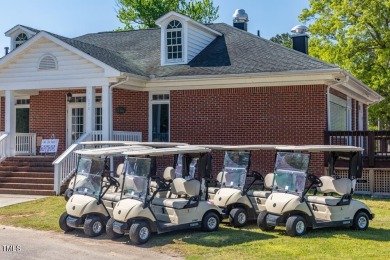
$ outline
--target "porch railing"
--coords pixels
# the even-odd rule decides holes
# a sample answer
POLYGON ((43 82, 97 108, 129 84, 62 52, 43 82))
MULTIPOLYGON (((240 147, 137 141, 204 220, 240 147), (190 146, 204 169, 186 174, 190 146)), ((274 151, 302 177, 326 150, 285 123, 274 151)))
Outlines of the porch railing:
POLYGON ((16 133, 15 136, 15 154, 18 155, 36 155, 36 134, 34 133, 16 133))
POLYGON ((90 140, 91 136, 91 132, 88 133, 84 133, 75 143, 68 147, 68 149, 64 152, 53 162, 54 168, 54 188, 56 195, 59 195, 61 191, 61 186, 72 176, 77 164, 77 155, 73 152, 82 148, 81 142, 90 140))
MULTIPOLYGON (((112 137, 112 141, 142 141, 142 134, 141 132, 137 132, 117 131, 113 131, 112 137)), ((93 131, 91 136, 92 141, 101 141, 102 139, 102 131, 93 131)))
POLYGON ((2 133, 4 132, 0 133, 0 162, 4 160, 7 156, 6 149, 6 142, 8 137, 8 133, 2 133))
MULTIPOLYGON (((54 189, 57 195, 59 195, 61 191, 61 186, 68 181, 71 176, 72 176, 77 165, 77 157, 74 152, 77 150, 82 149, 82 145, 80 143, 84 141, 98 141, 102 140, 102 131, 92 131, 84 134, 73 144, 64 152, 53 162, 54 168, 54 189)), ((137 132, 114 131, 112 141, 142 141, 142 132, 137 132)))
POLYGON ((368 160, 368 167, 375 167, 383 165, 383 162, 387 162, 390 163, 390 131, 326 131, 324 137, 325 135, 325 144, 342 145, 349 145, 358 146, 364 148, 363 157, 368 160))

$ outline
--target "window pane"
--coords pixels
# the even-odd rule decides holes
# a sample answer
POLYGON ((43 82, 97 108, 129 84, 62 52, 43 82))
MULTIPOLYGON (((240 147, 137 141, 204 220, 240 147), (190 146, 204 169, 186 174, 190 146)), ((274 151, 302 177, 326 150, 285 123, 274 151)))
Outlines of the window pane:
POLYGON ((168 141, 169 139, 169 104, 153 104, 152 109, 152 141, 168 141))

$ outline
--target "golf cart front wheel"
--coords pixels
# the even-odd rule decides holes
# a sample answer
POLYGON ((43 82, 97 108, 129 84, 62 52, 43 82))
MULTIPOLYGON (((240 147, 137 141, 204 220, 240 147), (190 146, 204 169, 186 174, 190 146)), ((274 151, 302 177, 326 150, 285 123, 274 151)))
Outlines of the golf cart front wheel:
POLYGON ((202 229, 207 232, 212 232, 218 230, 220 220, 218 215, 214 212, 209 212, 205 214, 202 221, 202 229))
POLYGON ((235 208, 231 210, 229 216, 229 224, 237 228, 245 226, 245 225, 247 222, 248 218, 246 210, 242 208, 235 208))
POLYGON ((124 234, 119 234, 115 232, 114 233, 113 226, 113 225, 115 221, 113 218, 110 218, 107 223, 106 226, 106 231, 108 238, 112 239, 116 239, 122 237, 123 235, 124 234))
POLYGON ((289 236, 301 236, 304 234, 305 234, 307 227, 307 222, 305 218, 301 216, 297 215, 295 216, 291 216, 287 219, 286 226, 286 231, 289 236))
POLYGON ((257 223, 258 227, 263 231, 273 231, 275 228, 275 226, 268 225, 266 220, 268 213, 266 210, 262 210, 264 211, 261 211, 259 215, 258 214, 257 223))
POLYGON ((356 230, 360 230, 363 231, 367 229, 369 225, 369 220, 368 215, 364 212, 360 212, 356 214, 354 218, 352 228, 356 230))
POLYGON ((59 225, 61 229, 65 232, 69 232, 74 230, 74 228, 68 226, 67 223, 67 219, 69 215, 68 216, 67 212, 65 212, 60 216, 59 221, 59 225))
POLYGON ((151 236, 151 230, 149 225, 146 221, 140 220, 136 220, 131 226, 129 231, 129 235, 130 241, 136 244, 142 244, 147 243, 151 236))
POLYGON ((89 216, 85 219, 84 226, 84 234, 90 237, 95 237, 101 235, 104 231, 104 222, 100 217, 96 216, 89 216))

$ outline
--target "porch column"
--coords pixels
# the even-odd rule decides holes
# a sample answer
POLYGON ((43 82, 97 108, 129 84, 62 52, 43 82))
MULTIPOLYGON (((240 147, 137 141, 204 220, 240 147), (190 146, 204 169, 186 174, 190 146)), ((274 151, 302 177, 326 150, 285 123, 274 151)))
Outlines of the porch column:
POLYGON ((96 107, 96 100, 95 87, 89 86, 87 87, 86 88, 86 104, 85 123, 85 132, 90 132, 95 130, 96 107))
POLYGON ((110 140, 111 124, 110 126, 110 117, 113 115, 110 115, 111 108, 110 99, 110 91, 108 83, 107 85, 102 85, 102 141, 106 141, 110 140))
POLYGON ((16 147, 15 137, 16 139, 16 117, 15 104, 15 100, 14 91, 12 90, 6 90, 5 93, 5 132, 8 133, 6 153, 8 157, 16 156, 15 155, 16 147))

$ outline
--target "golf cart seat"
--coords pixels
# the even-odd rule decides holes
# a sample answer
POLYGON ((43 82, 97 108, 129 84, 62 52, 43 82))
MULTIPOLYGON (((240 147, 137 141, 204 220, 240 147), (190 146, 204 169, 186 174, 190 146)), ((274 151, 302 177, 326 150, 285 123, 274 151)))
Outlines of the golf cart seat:
MULTIPOLYGON (((166 167, 165 171, 164 169, 163 178, 164 182, 169 183, 171 183, 175 178, 176 177, 175 170, 173 167, 166 167)), ((151 181, 150 186, 150 190, 151 194, 155 192, 158 189, 158 185, 156 181, 151 181)), ((158 194, 157 197, 160 197, 161 194, 158 194)))
MULTIPOLYGON (((117 190, 114 192, 109 192, 105 193, 102 199, 105 200, 114 202, 118 202, 120 199, 120 194, 121 194, 120 190, 117 190)), ((116 175, 118 175, 114 178, 119 182, 120 186, 119 189, 122 187, 123 179, 122 175, 124 164, 122 163, 120 164, 119 164, 116 171, 116 175)))
POLYGON ((252 191, 254 192, 250 195, 254 197, 267 198, 271 193, 273 182, 274 177, 274 173, 268 173, 264 178, 264 190, 262 191, 252 191))
POLYGON ((181 209, 196 206, 198 201, 197 199, 193 199, 198 197, 200 190, 200 182, 197 180, 186 180, 182 178, 175 178, 171 184, 171 190, 172 194, 177 196, 177 198, 154 198, 152 202, 153 205, 169 207, 177 209, 181 209))
POLYGON ((220 172, 219 172, 216 178, 216 184, 215 182, 216 186, 214 187, 208 187, 208 193, 211 194, 216 194, 220 188, 220 185, 222 181, 222 177, 223 173, 222 171, 220 172))
POLYGON ((322 182, 322 187, 317 187, 317 191, 325 194, 334 193, 343 196, 342 198, 331 196, 308 196, 308 201, 314 203, 322 204, 332 206, 340 205, 343 200, 345 195, 350 195, 352 190, 352 181, 347 178, 335 179, 330 176, 323 176, 319 178, 322 182))

